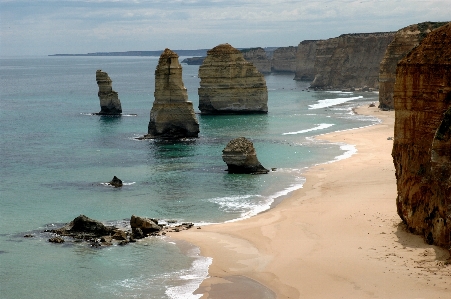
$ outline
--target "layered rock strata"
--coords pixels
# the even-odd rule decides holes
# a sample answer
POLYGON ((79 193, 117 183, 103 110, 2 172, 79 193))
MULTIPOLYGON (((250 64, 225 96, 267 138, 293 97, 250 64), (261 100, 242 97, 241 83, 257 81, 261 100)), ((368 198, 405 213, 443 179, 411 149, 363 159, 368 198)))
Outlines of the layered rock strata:
POLYGON ((281 47, 276 49, 273 54, 272 61, 272 71, 275 72, 290 72, 294 73, 296 70, 296 57, 297 47, 291 46, 287 47, 281 47))
POLYGON ((241 51, 245 60, 252 63, 257 69, 260 73, 271 73, 271 61, 267 56, 266 52, 263 48, 259 47, 258 48, 242 49, 241 51))
POLYGON ((318 40, 305 40, 298 44, 296 55, 296 64, 295 76, 294 80, 305 81, 313 81, 315 77, 316 72, 315 71, 315 63, 317 44, 318 40))
POLYGON ((174 138, 197 137, 199 132, 199 124, 194 111, 192 102, 188 101, 187 91, 182 80, 182 68, 178 60, 178 55, 169 49, 166 49, 161 55, 155 71, 155 90, 154 95, 155 99, 150 114, 150 119, 148 127, 148 134, 145 138, 174 138))
POLYGON ((99 88, 98 95, 100 101, 101 111, 96 114, 103 115, 116 115, 122 113, 121 103, 118 97, 118 93, 112 90, 112 81, 106 72, 104 72, 101 70, 96 70, 96 80, 99 88))
POLYGON ((371 88, 378 88, 379 70, 380 64, 388 45, 393 39, 395 32, 383 32, 377 33, 343 34, 338 37, 325 40, 321 40, 317 42, 317 46, 315 62, 315 77, 311 85, 312 88, 323 89, 335 89, 359 87, 367 86, 371 88))
POLYGON ((388 46, 384 56, 380 64, 379 79, 379 108, 388 110, 390 109, 394 109, 393 95, 396 73, 396 67, 399 61, 413 49, 418 46, 421 41, 433 30, 446 24, 446 22, 423 22, 425 23, 416 24, 408 26, 397 31, 392 42, 388 46))
POLYGON ((420 44, 398 63, 394 88, 395 127, 394 144, 392 154, 395 167, 398 193, 396 201, 398 213, 411 231, 423 235, 429 244, 435 244, 447 248, 451 246, 450 238, 451 232, 451 22, 444 26, 431 32, 420 44))
POLYGON ((265 174, 269 172, 269 170, 263 167, 258 160, 256 152, 252 142, 244 137, 240 137, 230 141, 224 149, 222 155, 223 161, 227 164, 229 173, 261 174, 265 174))
POLYGON ((221 44, 208 51, 207 56, 203 63, 199 68, 200 88, 198 89, 199 99, 199 108, 202 114, 219 114, 242 113, 267 113, 268 109, 267 105, 268 95, 265 78, 256 68, 252 63, 246 61, 240 51, 228 44, 221 44))

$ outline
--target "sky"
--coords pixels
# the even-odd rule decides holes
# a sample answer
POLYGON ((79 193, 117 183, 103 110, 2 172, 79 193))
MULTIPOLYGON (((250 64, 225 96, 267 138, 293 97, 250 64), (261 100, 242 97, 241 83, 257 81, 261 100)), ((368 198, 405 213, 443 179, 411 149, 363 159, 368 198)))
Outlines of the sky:
POLYGON ((209 49, 219 44, 228 43, 237 48, 297 46, 302 40, 331 38, 347 33, 358 33, 396 31, 406 26, 426 21, 451 21, 451 0, 311 0, 307 1, 265 0, 88 0, 81 1, 67 0, 0 0, 0 56, 34 56, 56 54, 127 51, 161 50, 167 47, 174 50, 185 49, 209 49))

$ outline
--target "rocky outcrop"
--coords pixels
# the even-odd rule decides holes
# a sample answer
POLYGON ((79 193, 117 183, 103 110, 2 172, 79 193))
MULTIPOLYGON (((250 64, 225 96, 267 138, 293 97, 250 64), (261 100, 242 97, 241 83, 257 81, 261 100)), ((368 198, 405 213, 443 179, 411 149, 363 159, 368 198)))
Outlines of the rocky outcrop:
POLYGON ((97 115, 117 115, 122 113, 121 103, 118 97, 118 93, 112 90, 112 81, 106 72, 100 70, 96 70, 96 80, 99 88, 98 95, 100 101, 101 111, 97 115))
POLYGON ((197 137, 199 132, 199 124, 195 115, 192 102, 189 102, 187 92, 182 80, 182 68, 178 60, 178 55, 169 49, 166 49, 161 55, 155 71, 155 90, 154 95, 155 99, 150 114, 150 119, 148 127, 148 134, 145 138, 174 138, 197 137))
POLYGON ((311 85, 312 88, 323 89, 337 89, 359 87, 367 86, 371 88, 378 88, 379 68, 387 47, 394 37, 394 32, 377 33, 343 34, 338 37, 325 40, 321 40, 317 42, 317 46, 315 64, 315 77, 311 85))
POLYGON ((394 88, 395 128, 394 142, 392 154, 395 167, 398 193, 396 201, 398 213, 411 231, 423 235, 428 243, 450 248, 451 230, 451 22, 444 26, 431 32, 420 44, 398 63, 394 88))
POLYGON ((256 152, 252 142, 244 137, 240 137, 230 141, 224 149, 222 155, 223 161, 227 164, 229 173, 261 174, 265 174, 269 172, 269 170, 264 168, 260 163, 257 158, 256 152))
POLYGON ((380 64, 379 79, 379 108, 388 110, 389 109, 394 109, 393 95, 396 73, 396 67, 399 61, 403 58, 413 49, 418 46, 421 41, 425 38, 427 34, 433 30, 446 24, 446 22, 423 22, 425 23, 416 24, 408 26, 397 31, 392 42, 388 46, 384 56, 380 64))
POLYGON ((266 52, 263 48, 259 47, 258 48, 242 49, 241 51, 245 60, 253 64, 257 69, 260 73, 271 73, 271 61, 267 56, 266 52))
POLYGON ((255 67, 252 63, 246 61, 240 51, 228 44, 222 44, 215 47, 207 52, 207 57, 199 68, 200 88, 198 89, 199 99, 199 108, 202 114, 219 114, 242 113, 267 113, 268 109, 267 105, 268 95, 265 78, 255 67))
POLYGON ((152 219, 140 217, 133 215, 132 215, 130 220, 130 224, 132 229, 133 234, 136 235, 138 231, 142 234, 145 235, 161 231, 162 227, 158 225, 158 220, 156 219, 152 219))
POLYGON ((293 72, 293 74, 296 70, 296 57, 297 47, 291 46, 287 47, 281 47, 276 49, 273 54, 272 61, 272 71, 275 72, 293 72))
POLYGON ((86 239, 89 238, 97 238, 102 236, 114 234, 114 233, 118 229, 112 226, 106 226, 102 223, 96 220, 94 220, 84 215, 80 215, 70 222, 61 228, 51 231, 61 236, 67 236, 86 239))
POLYGON ((317 44, 318 40, 305 40, 298 44, 296 55, 296 65, 295 76, 294 80, 305 81, 313 81, 315 77, 315 63, 317 44))
POLYGON ((123 185, 123 184, 122 180, 121 180, 115 176, 114 176, 112 180, 109 182, 107 184, 112 186, 116 188, 124 186, 123 185))

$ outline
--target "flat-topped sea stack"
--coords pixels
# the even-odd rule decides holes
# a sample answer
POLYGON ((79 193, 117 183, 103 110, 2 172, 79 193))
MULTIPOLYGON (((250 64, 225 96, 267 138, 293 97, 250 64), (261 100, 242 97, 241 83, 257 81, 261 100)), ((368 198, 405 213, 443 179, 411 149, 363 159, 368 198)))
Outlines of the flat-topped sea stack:
POLYGON ((338 37, 325 40, 321 40, 316 43, 315 73, 315 77, 311 85, 312 88, 321 89, 335 89, 368 87, 371 88, 378 88, 380 62, 384 56, 387 46, 393 39, 395 32, 377 32, 375 33, 367 33, 343 34, 338 37))
POLYGON ((222 155, 223 161, 227 164, 229 173, 248 174, 265 174, 269 172, 269 170, 263 167, 257 158, 256 152, 252 142, 244 137, 240 137, 230 141, 224 149, 222 155))
POLYGON ((121 103, 118 97, 118 93, 112 90, 112 81, 106 72, 104 72, 101 70, 96 70, 96 80, 99 88, 98 95, 100 101, 101 111, 97 115, 118 115, 122 113, 121 103))
POLYGON ((155 90, 154 95, 155 99, 150 114, 150 119, 148 127, 148 134, 145 138, 171 138, 198 137, 199 129, 199 124, 194 111, 192 102, 188 101, 187 91, 182 80, 182 68, 179 62, 177 54, 169 49, 165 49, 161 55, 155 71, 155 90))
POLYGON ((198 89, 199 99, 199 108, 202 114, 236 114, 259 113, 267 113, 268 109, 267 105, 268 95, 265 78, 256 68, 252 63, 246 61, 240 51, 228 44, 221 44, 208 51, 207 56, 203 63, 199 68, 200 88, 198 89))
POLYGON ((396 172, 398 196, 396 200, 398 213, 410 231, 423 235, 428 243, 442 246, 447 249, 451 246, 450 238, 451 234, 451 22, 444 26, 429 33, 417 47, 398 63, 394 88, 395 127, 394 144, 392 154, 396 172))
POLYGON ((399 61, 403 58, 413 49, 418 46, 423 39, 433 30, 446 24, 448 22, 425 22, 408 26, 397 31, 392 42, 388 46, 384 56, 380 64, 379 79, 379 108, 387 110, 394 109, 393 96, 396 73, 396 67, 399 61))

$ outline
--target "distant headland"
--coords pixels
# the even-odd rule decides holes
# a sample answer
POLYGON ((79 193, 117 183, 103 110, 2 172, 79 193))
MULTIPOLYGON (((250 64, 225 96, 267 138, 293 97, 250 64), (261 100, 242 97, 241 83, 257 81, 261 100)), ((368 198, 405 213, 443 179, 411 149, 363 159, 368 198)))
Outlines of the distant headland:
MULTIPOLYGON (((47 56, 155 56, 159 57, 164 50, 158 50, 154 51, 137 51, 115 52, 97 52, 81 54, 52 54, 47 56)), ((199 49, 195 50, 174 50, 180 56, 206 56, 208 49, 199 49)))

